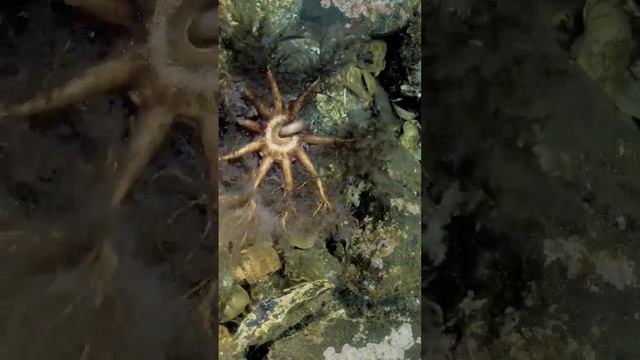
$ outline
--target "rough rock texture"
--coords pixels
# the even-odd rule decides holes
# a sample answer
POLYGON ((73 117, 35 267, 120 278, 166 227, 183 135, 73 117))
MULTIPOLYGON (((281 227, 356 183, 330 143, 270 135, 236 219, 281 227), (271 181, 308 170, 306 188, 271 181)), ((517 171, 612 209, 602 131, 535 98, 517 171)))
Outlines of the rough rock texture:
POLYGON ((636 163, 640 144, 634 120, 619 113, 612 99, 571 60, 571 46, 580 33, 580 1, 517 2, 498 0, 470 0, 450 2, 430 1, 425 8, 425 112, 424 159, 426 166, 425 234, 422 251, 426 266, 423 291, 435 309, 425 321, 433 325, 425 347, 436 358, 482 359, 487 358, 531 359, 554 358, 634 358, 640 356, 634 343, 624 333, 640 326, 635 315, 640 310, 636 293, 636 263, 640 258, 640 251, 633 244, 638 235, 640 172, 636 163), (582 249, 567 258, 567 244, 582 249), (469 290, 479 306, 468 309, 469 290))
MULTIPOLYGON (((237 224, 237 231, 225 232, 223 254, 233 255, 233 250, 246 242, 272 242, 283 260, 283 269, 251 284, 226 276, 246 287, 251 296, 251 304, 237 318, 220 325, 232 340, 242 340, 249 329, 269 335, 250 342, 246 352, 248 359, 296 359, 303 353, 311 360, 351 354, 352 350, 364 354, 371 347, 396 357, 418 360, 419 298, 419 195, 420 163, 401 142, 403 123, 391 104, 400 96, 400 85, 408 82, 410 69, 405 69, 403 50, 417 52, 418 45, 405 29, 373 40, 363 28, 351 27, 336 8, 324 8, 315 0, 298 1, 282 0, 239 3, 229 0, 222 6, 227 20, 221 26, 221 64, 224 82, 220 140, 223 154, 261 136, 238 125, 236 120, 247 119, 260 121, 260 106, 243 94, 242 86, 249 86, 253 93, 266 101, 272 99, 266 74, 267 64, 277 79, 285 102, 295 99, 309 83, 319 79, 317 92, 299 113, 299 117, 314 135, 354 139, 334 147, 309 147, 309 153, 326 189, 326 197, 333 206, 330 210, 318 206, 319 192, 298 161, 291 167, 296 190, 283 199, 281 184, 287 185, 288 171, 275 166, 268 171, 249 202, 239 208, 221 208, 221 215, 237 224), (285 292, 303 289, 305 283, 321 281, 332 286, 329 301, 319 307, 303 292, 294 298, 300 301, 285 301, 285 292), (286 229, 278 221, 276 227, 268 228, 263 224, 274 224, 287 213, 286 229), (279 14, 288 4, 286 16, 274 17, 269 10, 279 14), (349 69, 351 83, 340 77, 349 69), (249 226, 252 214, 260 227, 249 226), (334 122, 326 113, 340 114, 334 122), (267 313, 253 320, 260 309, 267 313), (301 320, 298 309, 308 311, 301 320), (289 326, 283 333, 280 322, 289 326)), ((264 152, 221 163, 221 196, 229 200, 247 188, 268 153, 264 152)), ((407 112, 417 112, 417 98, 408 105, 403 104, 407 112)), ((420 140, 413 137, 406 147, 417 148, 420 140)))

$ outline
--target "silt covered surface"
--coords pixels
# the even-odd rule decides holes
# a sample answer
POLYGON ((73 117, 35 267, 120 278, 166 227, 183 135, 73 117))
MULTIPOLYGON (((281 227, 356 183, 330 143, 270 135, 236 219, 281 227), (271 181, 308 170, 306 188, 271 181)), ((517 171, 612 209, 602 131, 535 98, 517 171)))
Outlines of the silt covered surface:
MULTIPOLYGON (((183 359, 212 358, 215 349, 211 332, 206 332, 206 310, 214 304, 206 302, 207 284, 215 270, 215 249, 210 239, 201 237, 206 225, 206 209, 194 205, 175 215, 177 211, 206 192, 206 162, 197 137, 189 127, 176 126, 164 146, 145 171, 127 202, 116 212, 108 204, 114 176, 108 165, 126 151, 130 121, 136 110, 126 92, 116 92, 77 103, 62 110, 29 118, 5 118, 0 123, 1 144, 0 207, 1 306, 0 357, 10 359, 67 359, 71 358, 122 359, 183 359)), ((0 84, 3 103, 28 99, 36 93, 68 80, 102 59, 127 33, 79 13, 62 2, 33 1, 5 2, 0 6, 0 84)))

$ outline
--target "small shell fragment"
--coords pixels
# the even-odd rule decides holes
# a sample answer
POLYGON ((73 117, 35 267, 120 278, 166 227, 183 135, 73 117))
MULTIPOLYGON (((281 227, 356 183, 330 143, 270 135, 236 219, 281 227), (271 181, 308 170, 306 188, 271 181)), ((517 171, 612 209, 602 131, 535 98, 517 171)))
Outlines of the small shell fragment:
POLYGON ((220 323, 226 322, 234 318, 244 311, 246 307, 250 302, 250 298, 248 294, 242 287, 238 285, 234 285, 231 295, 228 300, 224 307, 222 314, 220 314, 220 323))
POLYGON ((278 254, 271 244, 267 245, 255 245, 244 249, 241 253, 239 265, 235 268, 235 275, 237 279, 244 279, 250 284, 254 284, 265 278, 270 274, 279 270, 282 264, 278 254))
POLYGON ((417 119, 417 114, 413 113, 402 108, 396 104, 392 103, 393 108, 396 114, 402 119, 406 121, 413 120, 417 119))

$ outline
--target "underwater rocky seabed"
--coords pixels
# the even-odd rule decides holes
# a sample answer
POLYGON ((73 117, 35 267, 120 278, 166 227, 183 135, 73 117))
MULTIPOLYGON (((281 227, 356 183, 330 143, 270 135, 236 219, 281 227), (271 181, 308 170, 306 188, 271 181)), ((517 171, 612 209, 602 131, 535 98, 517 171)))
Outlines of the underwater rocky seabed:
MULTIPOLYGON (((453 2, 429 1, 423 6, 425 85, 425 165, 428 176, 424 182, 423 221, 427 226, 423 235, 423 357, 436 359, 639 359, 640 345, 635 335, 640 329, 640 307, 638 294, 639 228, 640 210, 638 158, 640 134, 637 121, 617 110, 609 92, 573 59, 586 55, 578 49, 586 23, 590 34, 612 36, 623 29, 620 21, 606 21, 622 14, 629 16, 632 32, 619 34, 617 46, 630 46, 639 33, 637 13, 623 11, 623 1, 589 1, 603 9, 615 9, 597 21, 582 21, 582 1, 542 1, 466 0, 453 2)), ((593 48, 592 65, 606 76, 623 59, 624 52, 593 48)), ((638 51, 634 46, 629 62, 636 62, 638 51)))
POLYGON ((287 0, 256 2, 224 1, 220 3, 221 53, 220 57, 222 100, 220 131, 221 155, 249 143, 255 135, 235 124, 236 119, 257 118, 256 112, 241 92, 246 85, 267 102, 272 100, 265 69, 270 66, 287 102, 296 98, 308 83, 320 77, 319 91, 300 113, 315 134, 356 139, 351 143, 336 146, 312 145, 306 149, 327 190, 327 196, 334 207, 329 211, 318 208, 319 193, 299 162, 293 162, 294 193, 291 200, 294 211, 289 211, 285 230, 279 224, 279 216, 284 210, 281 167, 276 163, 258 189, 253 203, 237 204, 231 200, 245 190, 261 159, 255 155, 220 164, 220 222, 234 225, 220 228, 220 272, 220 358, 279 359, 323 359, 420 359, 419 282, 419 173, 420 31, 419 2, 403 0, 386 22, 371 14, 356 21, 330 2, 287 0))
MULTIPOLYGON (((108 152, 119 158, 126 150, 129 125, 136 108, 126 93, 116 92, 70 106, 60 111, 33 117, 29 123, 23 118, 7 118, 0 122, 0 284, 2 291, 0 297, 0 359, 210 359, 215 357, 215 345, 201 312, 203 302, 210 309, 216 302, 205 297, 206 287, 215 271, 216 250, 210 238, 201 238, 206 225, 206 209, 187 204, 207 191, 207 162, 195 132, 187 126, 175 126, 167 142, 146 170, 119 213, 107 212, 113 175, 106 167, 108 152)), ((79 74, 82 70, 104 58, 117 40, 127 34, 81 14, 61 2, 33 0, 0 3, 0 102, 23 100, 79 74)))

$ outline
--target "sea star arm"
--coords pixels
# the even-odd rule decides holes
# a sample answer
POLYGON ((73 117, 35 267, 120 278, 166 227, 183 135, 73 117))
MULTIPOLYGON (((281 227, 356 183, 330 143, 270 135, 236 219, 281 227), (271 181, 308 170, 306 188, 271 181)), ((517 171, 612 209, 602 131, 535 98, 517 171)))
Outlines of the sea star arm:
POLYGON ((335 144, 351 142, 354 140, 350 139, 344 139, 314 135, 304 135, 302 139, 305 143, 310 144, 335 144))
POLYGON ((267 68, 267 74, 268 80, 271 88, 274 104, 274 109, 276 113, 282 112, 284 107, 281 93, 277 83, 272 72, 270 68, 267 68))
POLYGON ((242 147, 241 148, 219 158, 223 161, 229 160, 236 159, 248 154, 258 151, 264 146, 264 138, 260 139, 252 142, 242 147))
POLYGON ((301 147, 296 152, 296 156, 300 161, 305 168, 314 179, 316 183, 319 193, 321 200, 325 205, 330 206, 330 204, 326 196, 322 182, 312 162, 306 153, 301 147))
POLYGON ((304 105, 307 99, 315 90, 319 83, 319 79, 311 83, 301 94, 289 107, 289 115, 291 119, 297 118, 298 114, 304 105))
POLYGON ((289 159, 286 155, 281 161, 282 173, 285 195, 289 195, 293 192, 294 188, 293 182, 292 169, 291 161, 289 159))
POLYGON ((126 196, 134 183, 138 178, 155 151, 163 141, 170 128, 174 118, 174 114, 169 109, 162 107, 151 107, 147 109, 141 109, 138 119, 140 125, 133 132, 128 153, 124 167, 115 189, 112 199, 113 205, 118 205, 126 196))
POLYGON ((240 125, 247 129, 255 132, 259 132, 261 131, 261 127, 259 123, 259 122, 253 120, 245 119, 237 119, 236 122, 240 125))
POLYGON ((35 114, 58 109, 71 104, 80 99, 85 99, 105 92, 128 83, 135 73, 136 58, 131 55, 124 55, 92 67, 88 69, 84 75, 71 81, 44 94, 39 95, 32 99, 20 104, 9 105, 0 109, 0 116, 27 116, 35 114))
POLYGON ((213 108, 199 116, 199 127, 202 143, 206 157, 209 163, 209 179, 210 187, 208 190, 208 196, 204 196, 198 199, 199 203, 203 203, 207 205, 208 214, 205 229, 202 235, 203 238, 209 234, 212 226, 217 222, 218 216, 217 198, 218 188, 218 149, 219 145, 218 122, 218 113, 217 109, 213 108))
POLYGON ((264 157, 261 162, 260 166, 256 175, 253 181, 253 183, 252 190, 256 190, 272 166, 274 159, 271 157, 264 157))
POLYGON ((260 100, 256 96, 251 89, 245 86, 244 91, 245 96, 252 104, 255 107, 261 118, 266 119, 271 118, 271 113, 269 109, 266 104, 265 104, 260 100))
POLYGON ((78 8, 86 13, 97 17, 109 23, 119 25, 129 26, 134 18, 134 12, 130 4, 125 0, 65 0, 65 4, 78 8))

